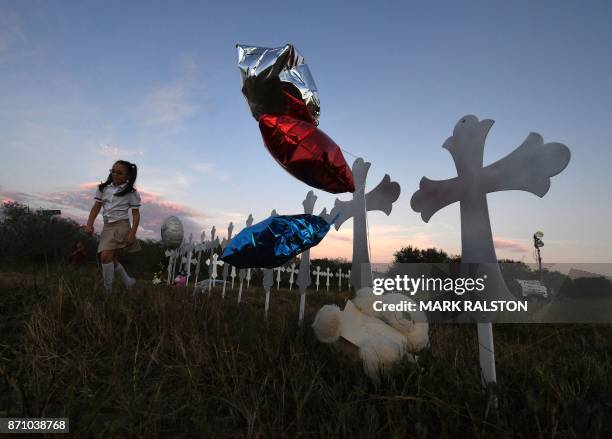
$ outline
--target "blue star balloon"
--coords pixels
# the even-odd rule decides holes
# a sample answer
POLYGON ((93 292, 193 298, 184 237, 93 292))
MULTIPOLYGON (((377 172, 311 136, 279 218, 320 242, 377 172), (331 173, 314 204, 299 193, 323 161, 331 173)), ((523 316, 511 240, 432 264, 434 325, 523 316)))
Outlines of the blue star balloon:
POLYGON ((280 266, 291 260, 296 255, 318 244, 324 237, 330 229, 330 225, 326 220, 319 216, 308 214, 286 215, 274 216, 244 229, 231 241, 225 249, 220 259, 229 264, 241 268, 271 268, 280 266))

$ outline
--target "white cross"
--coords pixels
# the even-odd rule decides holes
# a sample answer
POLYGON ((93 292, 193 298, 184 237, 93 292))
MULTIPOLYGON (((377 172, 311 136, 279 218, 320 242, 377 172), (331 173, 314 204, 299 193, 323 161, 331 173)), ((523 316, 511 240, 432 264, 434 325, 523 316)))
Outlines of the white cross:
MULTIPOLYGON (((267 318, 269 306, 270 290, 274 282, 273 277, 273 269, 267 269, 263 268, 263 286, 266 294, 265 301, 265 317, 267 318)), ((279 215, 274 208, 269 216, 274 217, 279 215)), ((279 274, 280 277, 280 271, 279 274)))
POLYGON ((186 242, 183 242, 180 248, 180 255, 179 272, 184 270, 186 274, 187 270, 186 264, 188 259, 187 256, 189 252, 189 249, 192 243, 192 239, 193 237, 191 233, 190 235, 190 240, 186 242))
MULTIPOLYGON (((201 235, 202 242, 194 247, 198 253, 196 268, 196 276, 194 284, 194 289, 193 293, 195 294, 197 287, 197 283, 199 275, 201 263, 201 256, 209 250, 213 250, 219 246, 219 241, 217 236, 216 238, 216 229, 214 225, 211 230, 211 240, 206 241, 206 234, 204 230, 201 235)), ((209 277, 209 288, 211 282, 209 277)), ((209 273, 210 275, 210 268, 209 273)))
POLYGON ((212 253, 211 259, 206 259, 206 263, 209 267, 209 293, 211 293, 214 285, 214 282, 218 276, 217 267, 225 265, 223 261, 218 260, 218 256, 216 253, 212 253))
POLYGON ((197 254, 196 258, 197 264, 196 262, 195 275, 193 295, 196 293, 200 269, 202 252, 205 248, 206 236, 206 232, 202 230, 201 237, 201 242, 194 247, 194 250, 197 254))
POLYGON ((336 199, 334 207, 330 213, 330 217, 334 218, 339 214, 338 218, 335 222, 336 231, 348 219, 353 218, 352 283, 357 291, 364 286, 372 286, 373 282, 370 261, 367 225, 367 211, 383 211, 387 216, 391 213, 393 204, 398 198, 400 194, 400 185, 396 182, 392 182, 387 173, 377 186, 369 192, 365 193, 366 180, 371 163, 365 161, 361 158, 357 158, 353 164, 352 169, 355 185, 352 201, 343 201, 336 199))
POLYGON ((193 233, 190 233, 189 241, 187 247, 186 245, 186 250, 187 258, 185 268, 186 276, 186 280, 185 287, 188 287, 189 280, 191 273, 191 265, 196 262, 193 258, 193 252, 194 248, 193 239, 193 233))
POLYGON ((274 282, 273 277, 273 269, 262 269, 262 282, 265 292, 265 308, 264 310, 265 318, 267 318, 269 306, 270 290, 274 282))
POLYGON ((350 268, 345 276, 347 279, 348 285, 348 289, 350 292, 351 288, 351 270, 350 268))
POLYGON ((237 274, 236 272, 236 268, 235 266, 231 266, 231 271, 230 275, 231 279, 231 289, 234 289, 234 284, 235 278, 237 274))
POLYGON ((217 246, 219 245, 218 237, 216 237, 216 228, 214 225, 211 230, 211 238, 208 242, 208 249, 213 249, 217 246))
POLYGON ((330 281, 330 277, 333 277, 333 273, 331 272, 329 267, 327 267, 326 272, 321 275, 326 277, 326 291, 329 291, 330 281))
MULTIPOLYGON (((217 267, 219 266, 223 266, 224 262, 217 259, 219 258, 218 254, 214 253, 212 255, 212 269, 210 277, 213 279, 217 279, 218 276, 218 272, 217 267)), ((211 259, 207 259, 206 263, 209 265, 211 264, 211 259)))
POLYGON ((299 272, 295 267, 295 263, 293 263, 290 265, 291 266, 286 268, 286 272, 290 274, 289 283, 289 291, 291 291, 293 283, 294 283, 294 275, 298 273, 299 272))
POLYGON ((323 273, 320 269, 320 266, 317 266, 315 271, 312 272, 313 275, 316 275, 316 280, 315 282, 317 292, 319 288, 319 281, 320 275, 324 274, 323 273))
POLYGON ((167 272, 168 276, 167 277, 167 285, 170 285, 172 280, 172 270, 174 263, 175 254, 175 250, 171 250, 167 249, 164 254, 167 258, 168 256, 168 261, 167 272))
POLYGON ((335 274, 338 279, 338 284, 339 290, 340 292, 342 287, 342 283, 343 273, 341 267, 337 270, 339 271, 335 274))
MULTIPOLYGON (((240 303, 241 301, 243 286, 243 282, 246 276, 247 282, 247 289, 250 283, 251 273, 250 268, 248 269, 239 269, 239 289, 237 298, 237 302, 240 303)), ((250 213, 246 221, 246 226, 249 227, 253 224, 253 217, 250 213)))
POLYGON ((283 273, 286 270, 285 267, 277 267, 273 269, 276 271, 277 271, 277 278, 276 276, 277 284, 277 290, 281 289, 280 288, 281 274, 282 271, 283 273))
MULTIPOLYGON (((222 252, 227 246, 231 242, 233 229, 234 227, 231 221, 228 226, 227 237, 223 239, 221 244, 222 252)), ((228 275, 230 264, 224 264, 222 278, 223 278, 222 297, 223 299, 225 296, 226 286, 226 282, 228 275)))
MULTIPOLYGON (((194 258, 192 256, 189 260, 187 275, 187 278, 186 287, 189 280, 189 276, 191 275, 191 266, 195 266, 197 264, 197 260, 194 258)), ((195 249, 195 246, 194 247, 195 249)))
MULTIPOLYGON (((522 190, 543 197, 550 188, 550 178, 563 170, 569 162, 571 153, 565 145, 558 143, 543 143, 543 139, 538 133, 530 133, 524 142, 510 154, 490 165, 483 167, 483 160, 485 141, 494 121, 489 119, 480 121, 471 114, 459 120, 453 129, 453 135, 444 142, 443 147, 451 153, 458 174, 456 178, 440 181, 433 181, 423 177, 420 182, 418 191, 413 194, 410 205, 426 222, 440 209, 455 202, 460 202, 462 250, 462 263, 480 263, 478 276, 487 276, 487 300, 513 299, 501 275, 494 247, 487 203, 487 194, 495 191, 522 190)), ((492 328, 491 323, 478 323, 479 352, 483 386, 496 381, 496 375, 492 328)))
POLYGON ((180 268, 180 259, 183 245, 181 242, 181 245, 175 249, 173 250, 174 254, 172 262, 171 273, 171 282, 174 282, 176 272, 176 268, 177 262, 179 265, 179 270, 180 268))
MULTIPOLYGON (((301 259, 298 276, 296 282, 299 288, 300 294, 300 302, 298 323, 301 327, 304 318, 306 294, 306 290, 310 284, 310 248, 301 254, 301 259)), ((305 214, 312 214, 314 210, 314 206, 316 202, 317 197, 312 190, 307 193, 306 197, 302 203, 305 214)))

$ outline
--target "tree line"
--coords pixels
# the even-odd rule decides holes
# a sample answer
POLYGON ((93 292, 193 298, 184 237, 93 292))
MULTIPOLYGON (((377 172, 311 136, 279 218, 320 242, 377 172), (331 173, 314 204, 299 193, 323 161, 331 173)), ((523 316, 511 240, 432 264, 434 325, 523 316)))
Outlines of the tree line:
MULTIPOLYGON (((28 206, 14 202, 3 203, 0 219, 0 269, 25 269, 33 266, 65 264, 70 262, 70 254, 77 242, 82 244, 86 258, 85 265, 93 266, 97 265, 97 235, 90 236, 84 233, 78 223, 72 219, 47 214, 43 209, 32 210, 28 206)), ((612 297, 612 282, 606 277, 583 278, 573 280, 558 272, 544 269, 541 276, 543 282, 561 296, 568 297, 612 297)), ((134 255, 126 254, 125 259, 130 271, 141 276, 147 276, 164 269, 167 259, 164 255, 165 249, 160 241, 150 239, 140 240, 142 251, 134 255)), ((461 262, 461 256, 449 254, 442 249, 432 248, 421 249, 408 245, 395 252, 387 274, 392 274, 398 270, 399 264, 457 264, 461 262)), ((518 293, 519 286, 514 279, 540 279, 540 274, 522 262, 508 259, 500 260, 503 275, 509 288, 518 293)), ((319 266, 323 272, 328 268, 335 274, 340 269, 346 274, 352 265, 344 258, 320 258, 311 260, 311 271, 319 266)), ((253 270, 253 282, 258 285, 261 280, 261 271, 253 270)), ((200 280, 207 278, 208 266, 201 264, 200 280)), ((299 257, 289 263, 293 262, 298 268, 300 261, 299 257)), ((203 261, 210 256, 204 254, 203 261)))

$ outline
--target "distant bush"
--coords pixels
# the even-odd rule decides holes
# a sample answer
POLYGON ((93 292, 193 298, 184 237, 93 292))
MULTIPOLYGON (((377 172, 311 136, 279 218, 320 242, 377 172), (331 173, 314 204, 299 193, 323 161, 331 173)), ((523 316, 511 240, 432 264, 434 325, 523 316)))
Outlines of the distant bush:
POLYGON ((17 267, 35 264, 50 264, 68 261, 69 250, 77 240, 81 240, 88 255, 95 255, 96 243, 95 238, 84 234, 75 220, 46 215, 40 210, 32 211, 25 205, 10 202, 3 205, 3 217, 0 221, 0 266, 9 267, 17 267))
MULTIPOLYGON (((95 266, 98 241, 98 235, 91 236, 84 233, 77 222, 69 218, 46 215, 43 210, 32 210, 27 206, 19 203, 12 202, 3 204, 2 216, 0 220, 0 267, 17 269, 37 265, 54 265, 68 263, 70 251, 75 243, 79 240, 83 243, 87 255, 86 264, 95 266)), ((151 273, 157 270, 159 263, 164 260, 164 250, 159 242, 152 240, 140 241, 143 251, 125 257, 126 265, 135 273, 151 273)))
POLYGON ((459 256, 450 256, 443 250, 435 248, 419 249, 410 245, 402 248, 394 253, 394 264, 403 263, 440 263, 457 262, 461 259, 459 256))

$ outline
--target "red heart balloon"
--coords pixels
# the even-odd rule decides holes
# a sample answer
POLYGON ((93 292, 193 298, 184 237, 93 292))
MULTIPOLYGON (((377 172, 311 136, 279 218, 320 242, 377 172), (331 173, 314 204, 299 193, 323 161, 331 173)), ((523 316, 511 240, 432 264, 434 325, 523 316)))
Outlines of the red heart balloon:
POLYGON ((263 114, 259 120, 259 125, 265 145, 276 161, 292 175, 310 186, 332 193, 354 192, 355 188, 352 173, 338 145, 321 130, 317 128, 312 117, 303 102, 284 90, 287 104, 287 113, 282 115, 263 114))

